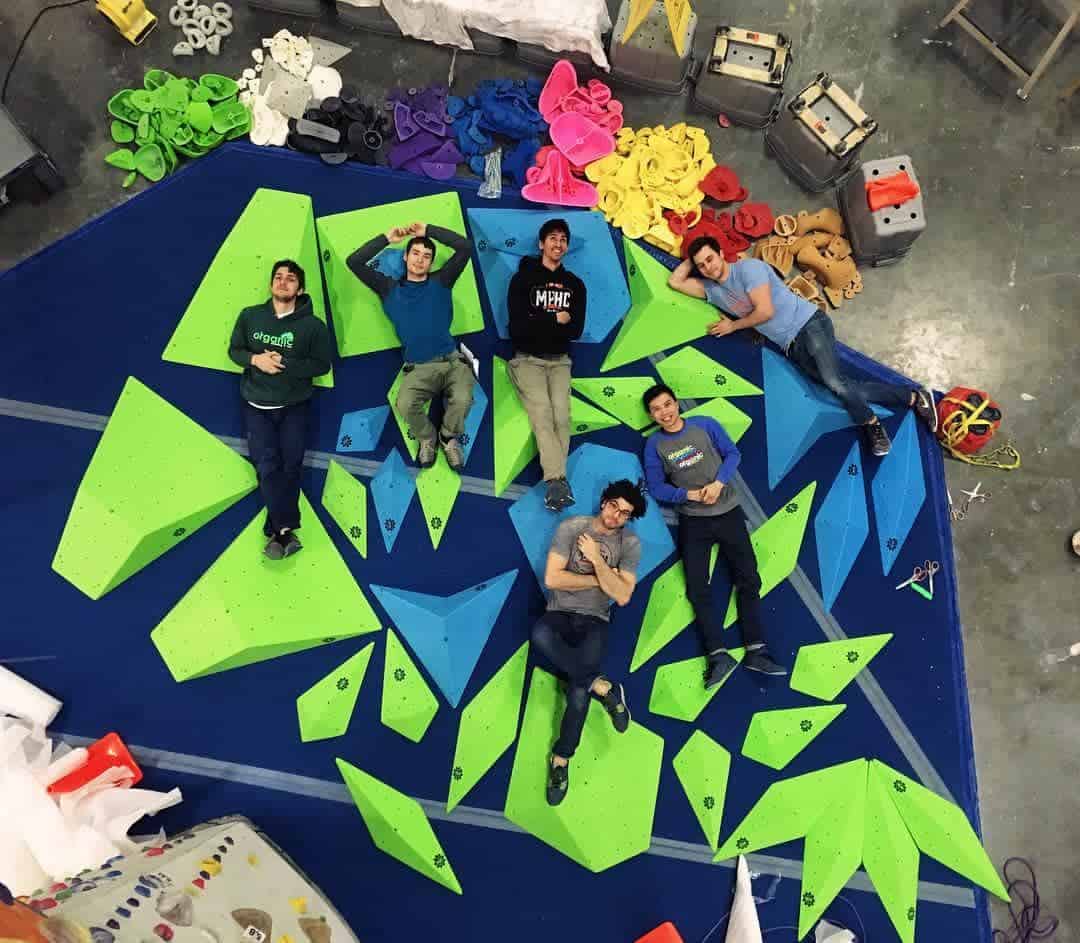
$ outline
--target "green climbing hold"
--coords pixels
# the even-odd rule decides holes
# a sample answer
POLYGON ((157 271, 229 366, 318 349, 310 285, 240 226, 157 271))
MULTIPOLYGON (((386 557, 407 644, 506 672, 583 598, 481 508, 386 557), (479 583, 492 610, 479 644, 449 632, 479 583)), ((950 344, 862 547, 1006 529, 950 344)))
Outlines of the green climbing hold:
POLYGON ((871 773, 867 778, 865 806, 865 822, 862 855, 863 865, 903 943, 914 943, 915 922, 914 917, 918 896, 919 850, 891 796, 892 786, 871 773))
POLYGON ((156 100, 153 93, 144 89, 138 89, 130 92, 129 102, 139 113, 150 113, 155 110, 156 100))
POLYGON ((790 689, 830 702, 843 691, 847 686, 869 663, 893 637, 892 632, 875 635, 806 645, 799 648, 790 681, 790 689))
POLYGON ((222 143, 224 136, 211 128, 205 131, 196 131, 194 138, 194 143, 207 150, 212 149, 222 143))
POLYGON ((416 488, 433 548, 437 550, 444 534, 453 508, 461 488, 461 475, 450 468, 444 452, 440 449, 435 463, 432 467, 420 470, 416 477, 416 488))
POLYGON ((642 394, 657 382, 655 378, 646 376, 620 377, 579 378, 572 380, 572 388, 633 429, 640 430, 649 425, 652 421, 642 402, 642 394))
POLYGON ((173 144, 178 147, 192 143, 193 135, 190 126, 186 124, 178 124, 170 137, 173 144))
POLYGON ((329 673, 296 698, 296 702, 300 733, 303 743, 343 736, 347 731, 374 647, 373 641, 329 673))
POLYGON ((170 82, 176 81, 175 76, 165 70, 159 69, 149 69, 144 76, 144 88, 149 91, 153 92, 170 82))
POLYGON ((619 424, 619 420, 613 416, 593 406, 589 403, 575 396, 570 396, 570 435, 579 435, 612 427, 619 424))
POLYGON ((673 759, 672 764, 693 811, 704 833, 711 850, 715 853, 719 838, 731 761, 731 756, 728 750, 700 730, 695 730, 673 759))
POLYGON ((517 731, 519 712, 525 677, 529 643, 525 642, 494 674, 462 711, 457 737, 446 809, 451 812, 472 788, 512 744, 517 731))
MULTIPOLYGON (((725 683, 727 679, 708 689, 704 688, 703 677, 708 663, 704 655, 680 661, 663 665, 658 668, 655 675, 649 703, 649 710, 653 713, 691 723, 695 721, 725 683)), ((742 663, 745 653, 742 647, 728 650, 737 663, 742 663)))
POLYGON ((134 168, 149 180, 156 182, 160 180, 165 176, 167 168, 165 159, 161 149, 158 145, 152 143, 141 146, 134 156, 134 168))
POLYGON ((846 709, 846 705, 841 704, 763 711, 755 713, 751 719, 742 747, 742 755, 777 770, 783 769, 816 738, 846 709))
POLYGON ((351 474, 335 460, 331 459, 328 466, 321 502, 333 519, 361 556, 367 558, 367 490, 365 485, 351 474))
POLYGON ((118 120, 112 120, 110 127, 110 132, 112 139, 115 143, 123 144, 130 143, 135 139, 135 132, 128 123, 118 120))
POLYGON ((419 742, 425 734, 439 708, 439 704, 427 683, 393 630, 387 627, 380 720, 386 726, 414 742, 419 742))
POLYGON ((131 171, 135 169, 135 155, 130 149, 124 148, 120 148, 106 155, 105 162, 116 168, 127 171, 131 171))
POLYGON ((423 809, 417 801, 337 757, 336 764, 377 848, 428 878, 458 894, 462 893, 461 887, 423 809))
POLYGON ((218 102, 238 94, 239 88, 238 83, 233 79, 223 75, 211 73, 207 73, 200 76, 199 85, 206 89, 210 96, 209 101, 218 102))
POLYGON ((186 110, 190 100, 190 95, 186 86, 182 81, 174 79, 166 83, 162 96, 162 107, 171 112, 186 114, 186 110))
POLYGON ((124 89, 111 97, 107 105, 108 112, 115 118, 129 124, 134 125, 138 122, 141 113, 130 100, 135 90, 129 89, 124 89))
POLYGON ((200 85, 193 85, 193 87, 189 87, 189 98, 191 102, 205 103, 209 102, 211 93, 209 89, 200 85))
POLYGON ((138 176, 137 172, 133 171, 126 175, 122 183, 122 187, 126 189, 130 188, 134 183, 138 176))
POLYGON ((224 135, 249 121, 249 113, 247 107, 235 99, 220 102, 212 108, 212 122, 213 130, 224 135))
POLYGON ((744 379, 722 364, 693 347, 687 346, 658 362, 655 368, 665 384, 671 387, 679 399, 708 399, 720 397, 763 395, 762 389, 744 379))
MULTIPOLYGON (((721 397, 717 397, 681 413, 684 419, 696 416, 705 416, 715 419, 725 430, 733 442, 737 443, 753 423, 751 417, 726 399, 721 397)), ((647 436, 652 435, 658 427, 653 426, 645 430, 643 434, 647 436)))
POLYGON ((213 114, 211 106, 207 102, 191 101, 188 105, 186 112, 187 121, 195 131, 202 132, 206 132, 211 128, 213 121, 213 114))
POLYGON ((151 130, 149 114, 143 114, 140 119, 136 127, 134 138, 136 143, 141 146, 153 142, 155 136, 151 130))

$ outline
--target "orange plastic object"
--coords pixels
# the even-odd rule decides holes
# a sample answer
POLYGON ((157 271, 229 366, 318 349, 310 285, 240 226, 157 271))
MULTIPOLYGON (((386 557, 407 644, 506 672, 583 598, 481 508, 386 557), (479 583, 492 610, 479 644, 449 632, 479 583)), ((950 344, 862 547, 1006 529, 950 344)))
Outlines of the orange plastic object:
POLYGON ((906 171, 899 171, 886 177, 869 181, 865 185, 868 206, 872 211, 876 211, 886 206, 891 205, 899 206, 919 195, 920 189, 906 171))
POLYGON ((8 895, 0 892, 0 940, 23 941, 23 943, 48 943, 55 938, 45 932, 47 919, 19 901, 13 899, 8 895))
POLYGON ((133 777, 129 785, 135 785, 141 780, 143 774, 120 737, 114 732, 110 732, 87 748, 88 754, 87 762, 83 766, 49 786, 47 791, 51 794, 61 794, 74 791, 97 777, 111 767, 122 766, 130 770, 133 777))
POLYGON ((683 939, 675 927, 671 922, 666 922, 640 938, 634 943, 684 943, 683 939))

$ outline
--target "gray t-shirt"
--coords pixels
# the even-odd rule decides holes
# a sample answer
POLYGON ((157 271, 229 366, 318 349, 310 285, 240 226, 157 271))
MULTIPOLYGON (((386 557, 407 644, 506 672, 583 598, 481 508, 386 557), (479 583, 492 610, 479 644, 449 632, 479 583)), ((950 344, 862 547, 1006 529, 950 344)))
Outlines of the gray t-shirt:
MULTIPOLYGON (((599 545, 601 555, 609 567, 616 568, 622 573, 635 575, 641 553, 640 539, 626 528, 607 534, 598 534, 590 529, 594 518, 585 514, 568 518, 559 524, 549 549, 567 559, 566 570, 581 575, 595 575, 594 566, 583 557, 577 545, 578 537, 587 530, 599 545)), ((609 621, 612 601, 600 587, 576 591, 554 590, 549 591, 548 610, 585 614, 609 621)))
POLYGON ((679 432, 670 434, 658 429, 647 438, 644 453, 646 481, 650 494, 659 501, 675 505, 678 513, 690 516, 713 516, 727 513, 740 502, 732 480, 740 462, 740 452, 719 422, 711 417, 693 416, 685 419, 683 428, 679 432), (699 489, 713 481, 719 481, 725 485, 716 503, 711 505, 687 499, 687 491, 699 489))

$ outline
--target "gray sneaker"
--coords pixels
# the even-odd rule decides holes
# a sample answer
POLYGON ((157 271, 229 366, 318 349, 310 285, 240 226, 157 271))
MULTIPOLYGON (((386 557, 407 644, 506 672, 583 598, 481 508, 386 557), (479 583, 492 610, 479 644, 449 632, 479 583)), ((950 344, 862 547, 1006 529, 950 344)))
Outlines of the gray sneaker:
POLYGON ((294 532, 291 531, 277 539, 283 544, 283 556, 288 557, 297 553, 302 549, 302 544, 294 532))
POLYGON ((429 468, 434 465, 437 457, 437 448, 435 440, 420 440, 417 453, 417 463, 420 468, 429 468))
POLYGON ((861 428, 874 457, 883 457, 889 454, 891 447, 891 440, 883 425, 879 422, 865 424, 861 428))
POLYGON ((279 560, 283 558, 284 554, 284 547, 276 535, 269 539, 264 548, 263 552, 266 557, 272 560, 279 560))
POLYGON ((548 480, 545 496, 545 506, 549 511, 558 512, 575 503, 575 499, 569 484, 565 476, 548 480))
POLYGON ((917 415, 927 426, 931 433, 936 433, 938 426, 938 418, 933 394, 925 388, 921 387, 915 391, 915 402, 913 407, 917 415))
POLYGON ((463 470, 465 463, 465 458, 463 450, 457 437, 441 443, 448 464, 451 469, 459 473, 463 470))

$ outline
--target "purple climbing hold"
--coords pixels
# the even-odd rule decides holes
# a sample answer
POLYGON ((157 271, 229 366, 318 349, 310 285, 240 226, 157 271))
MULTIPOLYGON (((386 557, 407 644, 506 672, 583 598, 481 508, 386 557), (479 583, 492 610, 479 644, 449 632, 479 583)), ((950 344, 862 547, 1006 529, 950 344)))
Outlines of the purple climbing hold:
POLYGON ((409 162, 423 156, 424 157, 439 148, 443 142, 438 138, 426 131, 420 131, 405 141, 395 144, 390 150, 387 156, 389 165, 394 169, 398 169, 409 162))
POLYGON ((420 128, 408 106, 400 103, 395 103, 393 112, 395 129, 399 141, 405 141, 417 134, 420 128))
POLYGON ((415 124, 421 129, 441 137, 445 137, 448 133, 447 124, 436 114, 431 114, 421 110, 417 110, 412 113, 412 118, 415 124))

